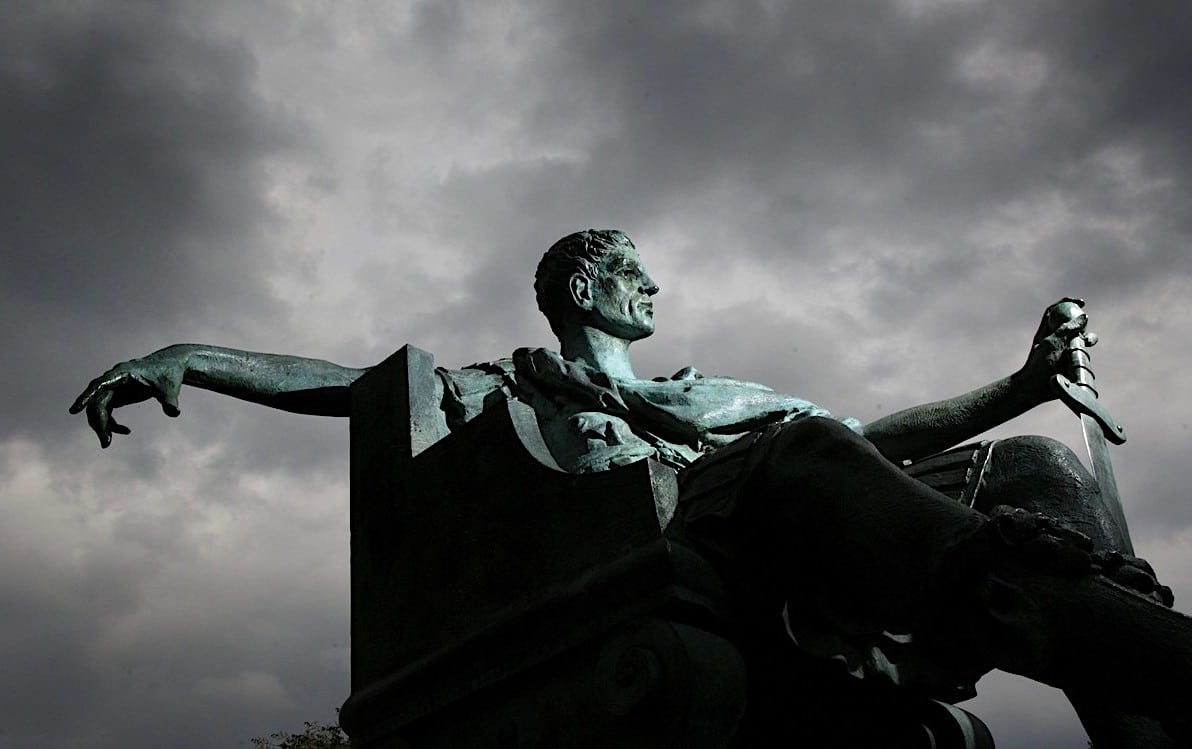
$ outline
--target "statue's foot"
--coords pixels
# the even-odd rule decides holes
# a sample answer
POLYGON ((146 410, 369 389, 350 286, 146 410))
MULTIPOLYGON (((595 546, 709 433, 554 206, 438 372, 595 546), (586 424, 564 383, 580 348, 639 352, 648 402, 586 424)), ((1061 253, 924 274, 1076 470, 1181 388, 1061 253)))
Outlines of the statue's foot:
POLYGON ((1155 717, 1181 746, 1192 746, 1192 728, 1187 717, 1187 694, 1192 691, 1192 619, 1171 609, 1172 591, 1158 583, 1150 566, 1142 560, 1119 554, 1094 552, 1090 539, 1044 516, 1022 510, 999 508, 963 554, 970 563, 985 555, 986 574, 968 593, 980 611, 968 626, 972 636, 996 667, 1060 687, 1101 695, 1118 708, 1155 717))
POLYGON ((1098 573, 1123 586, 1150 597, 1157 603, 1169 608, 1174 605, 1174 594, 1169 587, 1159 583, 1154 570, 1146 560, 1116 551, 1098 552, 1093 556, 1098 573))

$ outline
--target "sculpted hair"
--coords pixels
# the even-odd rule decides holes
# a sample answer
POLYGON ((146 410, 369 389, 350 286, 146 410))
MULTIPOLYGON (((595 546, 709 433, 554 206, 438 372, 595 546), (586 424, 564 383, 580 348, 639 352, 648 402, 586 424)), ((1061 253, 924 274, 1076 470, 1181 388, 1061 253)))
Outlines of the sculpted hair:
POLYGON ((580 272, 591 278, 595 277, 596 267, 603 255, 610 250, 620 247, 635 247, 629 237, 619 230, 596 230, 590 229, 567 235, 553 244, 543 256, 537 268, 534 285, 538 307, 546 317, 553 331, 558 335, 565 317, 573 308, 569 287, 569 280, 574 273, 580 272))

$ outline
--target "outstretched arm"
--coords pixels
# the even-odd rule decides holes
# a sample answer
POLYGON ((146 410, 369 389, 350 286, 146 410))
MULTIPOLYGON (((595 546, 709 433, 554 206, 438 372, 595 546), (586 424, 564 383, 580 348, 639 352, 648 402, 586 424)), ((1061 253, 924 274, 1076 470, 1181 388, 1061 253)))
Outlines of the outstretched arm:
POLYGON ((186 384, 287 411, 312 415, 349 416, 348 387, 367 370, 349 368, 320 360, 284 355, 257 353, 197 344, 176 344, 140 358, 118 364, 92 381, 69 409, 72 414, 86 410, 88 422, 105 448, 111 443, 112 434, 128 434, 129 430, 112 417, 113 408, 156 398, 168 416, 179 416, 178 398, 181 385, 186 384))
POLYGON ((908 459, 919 459, 949 448, 1020 415, 1047 399, 1024 381, 1019 372, 978 389, 953 398, 916 406, 889 415, 863 426, 863 433, 885 457, 896 462, 908 459))
POLYGON ((1062 305, 1073 303, 1083 304, 1082 300, 1066 299, 1047 308, 1035 336, 1030 353, 1023 367, 1010 376, 959 396, 902 410, 865 425, 862 431, 882 454, 894 461, 922 458, 960 443, 1022 414, 1039 404, 1055 398, 1049 381, 1057 369, 1070 340, 1083 332, 1088 319, 1083 316, 1055 326, 1051 322, 1059 318, 1055 311, 1062 305))

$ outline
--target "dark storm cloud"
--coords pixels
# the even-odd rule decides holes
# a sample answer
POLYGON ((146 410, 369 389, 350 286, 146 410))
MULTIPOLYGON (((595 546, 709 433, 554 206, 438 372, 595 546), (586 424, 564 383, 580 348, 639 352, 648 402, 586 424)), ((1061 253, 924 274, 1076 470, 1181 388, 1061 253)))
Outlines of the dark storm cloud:
MULTIPOLYGON (((1125 9, 1109 4, 965 4, 916 15, 900 11, 898 3, 844 4, 827 11, 819 4, 613 3, 582 9, 549 9, 536 84, 527 98, 533 135, 551 143, 576 130, 590 132, 593 146, 573 168, 462 175, 472 193, 523 196, 522 210, 556 218, 573 213, 617 217, 626 225, 666 210, 682 217, 693 205, 708 209, 694 223, 732 225, 751 255, 806 258, 806 267, 823 273, 822 250, 834 230, 880 238, 888 244, 889 289, 906 291, 900 306, 936 286, 967 278, 1000 250, 963 237, 973 225, 1005 203, 1038 201, 1061 193, 1077 224, 1023 249, 1053 260, 1040 273, 1070 273, 1091 294, 1131 288, 1183 260, 1180 242, 1162 234, 1187 220, 1178 197, 1189 180, 1189 52, 1181 40, 1190 12, 1180 5, 1125 9), (1136 155, 1148 180, 1174 180, 1147 208, 1154 213, 1136 230, 1144 247, 1132 254, 1121 249, 1123 237, 1083 224, 1089 216, 1127 219, 1120 204, 1133 197, 1128 175, 1108 173, 1103 158, 1115 148, 1127 161, 1136 155), (729 194, 728 200, 708 199, 718 189, 729 194)), ((888 306, 900 300, 886 294, 876 301, 888 306)))
POLYGON ((279 311, 259 278, 273 261, 268 251, 245 251, 271 216, 261 194, 262 158, 293 140, 283 123, 256 98, 251 88, 253 64, 249 51, 235 43, 204 37, 174 4, 115 3, 95 6, 64 4, 6 5, 0 49, 0 142, 4 142, 5 168, 0 174, 0 241, 5 262, 0 315, 23 324, 5 327, 3 346, 41 364, 14 369, 7 385, 23 395, 5 420, 4 431, 45 429, 45 412, 57 413, 82 384, 66 374, 84 360, 94 365, 114 357, 106 345, 115 340, 156 340, 184 316, 199 317, 232 298, 246 316, 267 317, 279 311), (53 387, 58 404, 47 401, 53 387))
MULTIPOLYGON (((1098 2, 1084 5, 1078 13, 1065 3, 1054 2, 1041 4, 1020 3, 1018 7, 999 6, 998 21, 1020 49, 1043 51, 1053 67, 1052 76, 1063 85, 1056 89, 1055 111, 1063 114, 1071 129, 1067 131, 1072 150, 1088 148, 1084 143, 1146 140, 1147 172, 1156 176, 1178 171, 1186 175, 1191 167, 1183 124, 1192 120, 1192 80, 1192 51, 1185 42, 1192 27, 1192 8, 1179 3, 1130 8, 1113 2, 1098 2)), ((1062 134, 1052 135, 1059 143, 1062 134)))

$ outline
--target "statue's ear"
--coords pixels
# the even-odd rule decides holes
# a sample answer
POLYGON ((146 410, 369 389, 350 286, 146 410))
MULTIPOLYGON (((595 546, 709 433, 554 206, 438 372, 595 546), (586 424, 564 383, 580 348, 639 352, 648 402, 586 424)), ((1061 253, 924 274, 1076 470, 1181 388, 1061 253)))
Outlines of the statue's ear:
POLYGON ((591 310, 593 305, 592 294, 592 279, 583 273, 578 272, 571 275, 569 282, 569 288, 571 296, 577 307, 585 311, 591 310))

